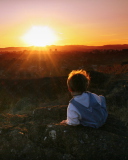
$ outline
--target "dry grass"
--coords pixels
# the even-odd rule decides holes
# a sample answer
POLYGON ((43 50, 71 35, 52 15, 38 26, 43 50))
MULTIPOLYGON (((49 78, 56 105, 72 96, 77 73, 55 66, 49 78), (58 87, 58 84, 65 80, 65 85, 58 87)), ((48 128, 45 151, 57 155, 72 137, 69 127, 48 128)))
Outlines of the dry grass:
POLYGON ((98 71, 101 72, 108 74, 114 74, 114 75, 127 73, 128 71, 128 64, 126 65, 114 64, 116 65, 114 65, 103 67, 102 66, 98 68, 98 71))

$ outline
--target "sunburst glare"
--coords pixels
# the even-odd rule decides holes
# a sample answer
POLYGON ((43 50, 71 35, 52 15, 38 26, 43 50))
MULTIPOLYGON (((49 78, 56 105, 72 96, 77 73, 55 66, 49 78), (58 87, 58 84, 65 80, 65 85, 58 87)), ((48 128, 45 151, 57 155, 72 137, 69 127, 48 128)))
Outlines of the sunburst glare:
POLYGON ((43 46, 50 45, 54 44, 57 40, 57 35, 55 33, 50 27, 46 26, 34 26, 26 33, 25 34, 22 38, 25 42, 27 44, 33 46, 43 46))

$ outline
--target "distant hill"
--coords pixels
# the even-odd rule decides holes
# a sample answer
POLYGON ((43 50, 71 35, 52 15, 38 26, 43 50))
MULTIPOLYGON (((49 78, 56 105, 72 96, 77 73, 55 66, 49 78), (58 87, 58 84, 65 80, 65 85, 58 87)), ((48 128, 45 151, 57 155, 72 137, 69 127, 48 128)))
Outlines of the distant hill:
POLYGON ((7 51, 20 51, 27 50, 31 50, 31 47, 9 47, 5 48, 0 48, 0 51, 4 51, 2 52, 7 51))
POLYGON ((94 46, 78 45, 72 45, 58 46, 54 45, 43 47, 33 47, 35 46, 27 47, 14 47, 0 48, 0 51, 17 51, 32 50, 40 50, 44 51, 42 50, 47 51, 45 50, 52 51, 85 51, 90 50, 88 51, 93 50, 107 50, 111 49, 116 50, 128 49, 128 44, 125 44, 121 45, 108 45, 98 46, 94 46))
POLYGON ((100 50, 103 49, 101 50, 112 49, 117 50, 128 49, 128 44, 123 44, 125 45, 111 45, 97 46, 93 46, 79 45, 72 45, 58 46, 50 46, 48 47, 54 50, 57 49, 59 51, 85 51, 90 50, 88 51, 93 50, 98 50, 96 49, 100 50))

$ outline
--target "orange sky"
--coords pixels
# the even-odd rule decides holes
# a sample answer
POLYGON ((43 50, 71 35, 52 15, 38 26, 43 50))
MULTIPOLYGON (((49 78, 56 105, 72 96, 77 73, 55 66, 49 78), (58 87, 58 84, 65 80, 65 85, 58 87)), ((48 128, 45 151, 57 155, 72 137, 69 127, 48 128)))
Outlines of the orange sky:
POLYGON ((21 38, 27 31, 29 31, 32 26, 47 26, 53 29, 58 38, 54 45, 94 45, 117 44, 128 44, 128 0, 62 0, 64 1, 58 0, 0 0, 0 47, 9 47, 28 46, 21 38))

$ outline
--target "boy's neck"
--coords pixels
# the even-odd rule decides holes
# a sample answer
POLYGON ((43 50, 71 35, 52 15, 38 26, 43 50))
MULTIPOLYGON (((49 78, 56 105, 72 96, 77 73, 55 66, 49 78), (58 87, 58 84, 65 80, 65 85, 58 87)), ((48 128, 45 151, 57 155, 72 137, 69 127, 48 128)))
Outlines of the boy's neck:
POLYGON ((82 94, 82 92, 71 92, 72 96, 77 96, 82 94))

